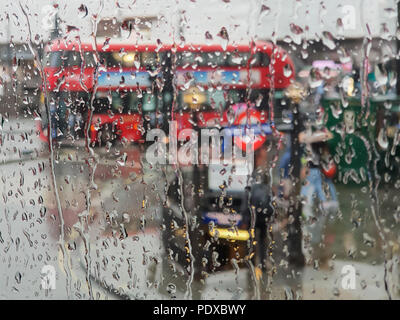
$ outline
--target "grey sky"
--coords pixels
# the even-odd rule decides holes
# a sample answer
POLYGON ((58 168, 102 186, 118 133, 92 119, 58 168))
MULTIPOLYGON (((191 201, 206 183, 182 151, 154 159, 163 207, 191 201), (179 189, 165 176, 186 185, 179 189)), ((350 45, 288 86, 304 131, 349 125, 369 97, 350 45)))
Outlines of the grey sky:
POLYGON ((28 30, 25 16, 21 13, 20 2, 28 14, 33 36, 36 41, 46 38, 53 23, 52 15, 56 10, 60 18, 66 22, 62 27, 68 25, 76 27, 80 31, 74 31, 73 35, 79 35, 83 38, 90 36, 93 29, 93 15, 99 13, 100 19, 107 17, 123 17, 154 16, 159 18, 159 26, 153 26, 152 40, 160 39, 164 42, 171 41, 179 28, 179 19, 184 21, 182 28, 186 41, 204 42, 207 30, 217 42, 217 35, 222 27, 226 27, 231 41, 244 42, 252 38, 271 39, 274 31, 277 38, 281 39, 290 36, 292 41, 299 43, 302 38, 311 39, 322 37, 328 32, 335 36, 362 37, 367 31, 367 23, 373 36, 389 37, 395 35, 397 20, 396 0, 331 0, 322 2, 321 0, 284 0, 254 0, 250 1, 234 0, 227 2, 220 0, 123 0, 105 1, 101 11, 101 0, 19 0, 1 0, 4 4, 0 13, 0 42, 7 42, 12 35, 14 42, 25 42, 28 38, 28 30), (78 9, 83 3, 89 11, 87 17, 78 9), (57 9, 52 4, 58 4, 57 9), (301 33, 296 36, 296 30, 301 33), (10 21, 9 25, 7 15, 10 21))

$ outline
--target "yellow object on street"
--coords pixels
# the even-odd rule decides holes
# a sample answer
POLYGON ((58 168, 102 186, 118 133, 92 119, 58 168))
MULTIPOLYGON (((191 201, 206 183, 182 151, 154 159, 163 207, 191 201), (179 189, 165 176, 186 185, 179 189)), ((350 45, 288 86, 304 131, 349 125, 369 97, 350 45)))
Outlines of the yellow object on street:
POLYGON ((255 272, 256 278, 258 281, 262 279, 262 271, 259 267, 255 267, 255 272))
POLYGON ((210 236, 215 237, 213 236, 218 236, 218 238, 226 239, 231 240, 245 241, 249 239, 250 237, 249 232, 246 230, 234 230, 226 228, 213 228, 213 229, 209 231, 210 236))

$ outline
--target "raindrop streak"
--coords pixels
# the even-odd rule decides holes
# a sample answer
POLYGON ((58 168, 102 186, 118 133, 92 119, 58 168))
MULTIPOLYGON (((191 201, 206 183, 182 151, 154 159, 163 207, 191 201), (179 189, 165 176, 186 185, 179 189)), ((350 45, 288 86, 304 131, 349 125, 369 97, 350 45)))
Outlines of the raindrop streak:
POLYGON ((191 286, 193 281, 195 269, 194 271, 194 258, 192 246, 191 244, 191 240, 189 236, 189 219, 188 214, 185 208, 185 200, 183 186, 183 179, 181 170, 177 167, 178 177, 178 182, 180 189, 180 199, 182 211, 184 216, 186 229, 186 234, 185 232, 187 244, 189 250, 190 264, 190 270, 189 279, 187 283, 187 291, 185 294, 190 300, 192 297, 192 293, 191 286))
MULTIPOLYGON (((97 190, 97 186, 94 182, 94 176, 98 161, 98 160, 94 151, 90 144, 90 127, 92 122, 94 109, 94 102, 98 86, 99 66, 100 66, 98 62, 95 67, 93 79, 93 92, 91 96, 88 120, 86 124, 85 133, 85 138, 86 148, 88 152, 89 158, 93 161, 88 161, 90 182, 89 183, 86 194, 86 208, 87 216, 85 220, 87 224, 88 231, 89 233, 89 225, 88 216, 90 215, 91 203, 91 189, 97 190)), ((91 269, 91 264, 90 249, 91 251, 90 240, 89 242, 86 235, 85 237, 83 229, 81 235, 84 242, 85 248, 86 277, 86 282, 88 287, 90 300, 94 299, 90 273, 91 269)), ((101 1, 99 6, 99 10, 97 14, 93 16, 93 29, 92 33, 94 45, 95 49, 97 46, 96 36, 97 26, 97 19, 102 11, 105 3, 101 1)), ((98 51, 95 51, 96 58, 97 61, 101 61, 98 55, 98 51)))
POLYGON ((322 34, 322 40, 323 44, 329 48, 330 50, 334 50, 336 46, 333 35, 329 32, 328 31, 324 31, 322 34))
MULTIPOLYGON (((183 189, 183 182, 182 173, 178 164, 173 165, 178 176, 178 182, 180 189, 180 196, 182 212, 184 217, 186 231, 185 235, 188 249, 188 253, 190 258, 190 271, 189 278, 187 282, 186 287, 185 298, 192 300, 192 291, 191 287, 193 282, 194 276, 194 258, 193 251, 189 234, 189 219, 187 211, 185 209, 185 201, 183 189)), ((171 116, 171 121, 175 120, 174 119, 174 115, 175 107, 177 103, 178 89, 176 76, 172 83, 173 90, 173 94, 171 116)), ((174 47, 172 51, 171 60, 171 73, 175 75, 176 69, 176 53, 175 32, 176 32, 174 27, 173 31, 174 37, 174 47)))
MULTIPOLYGON (((380 158, 373 140, 368 151, 369 155, 369 159, 374 159, 368 163, 370 163, 370 169, 372 180, 370 186, 370 188, 372 203, 371 209, 374 221, 379 235, 381 239, 384 256, 384 286, 389 300, 392 299, 391 293, 389 289, 388 278, 388 258, 389 256, 387 251, 389 247, 381 224, 378 192, 378 188, 380 181, 380 177, 377 168, 377 164, 380 158)), ((372 44, 371 31, 367 22, 365 25, 368 33, 365 37, 363 43, 363 55, 362 76, 361 99, 362 115, 364 115, 364 119, 368 120, 370 114, 369 113, 370 106, 368 84, 368 76, 369 54, 372 44)), ((362 25, 364 25, 363 7, 360 12, 362 25)), ((364 5, 361 1, 360 6, 364 5)))
MULTIPOLYGON (((251 260, 251 258, 254 253, 254 242, 255 218, 255 214, 254 209, 251 205, 250 201, 251 195, 251 191, 249 191, 248 197, 248 201, 247 205, 251 213, 250 220, 250 225, 249 229, 250 235, 250 240, 248 248, 248 253, 246 254, 245 261, 249 268, 252 280, 253 280, 254 294, 256 300, 260 300, 260 289, 259 284, 257 280, 254 266, 251 260)), ((249 24, 248 31, 248 35, 251 42, 249 47, 253 48, 254 41, 256 40, 255 29, 261 18, 261 14, 260 14, 263 10, 263 8, 259 2, 252 10, 252 15, 254 16, 253 20, 252 18, 253 24, 249 24)), ((248 124, 250 124, 250 107, 249 103, 251 94, 251 83, 250 78, 251 64, 250 69, 247 75, 246 99, 247 105, 247 116, 248 124)), ((251 171, 249 167, 251 163, 247 163, 248 169, 247 171, 246 188, 252 189, 250 187, 251 171)), ((272 78, 271 87, 271 93, 273 90, 274 78, 272 78)), ((249 61, 251 61, 253 53, 252 49, 250 53, 249 61)), ((273 58, 271 57, 270 71, 273 64, 273 58)), ((276 130, 273 125, 274 135, 276 130)), ((271 72, 272 75, 275 74, 271 72)))
MULTIPOLYGON (((50 161, 50 165, 53 185, 57 206, 57 209, 60 220, 60 235, 59 246, 64 259, 63 260, 63 267, 66 274, 66 289, 68 297, 70 297, 71 289, 71 271, 68 267, 65 257, 64 236, 64 218, 59 195, 58 190, 58 186, 54 169, 55 160, 54 153, 53 139, 52 134, 49 134, 50 161)), ((51 132, 49 128, 52 128, 52 119, 49 107, 48 94, 47 78, 37 52, 34 48, 32 44, 32 35, 30 23, 28 15, 23 7, 21 3, 19 3, 21 9, 26 18, 27 22, 29 38, 28 44, 30 49, 34 56, 35 61, 38 67, 42 81, 42 87, 45 88, 44 96, 45 98, 45 105, 47 116, 49 120, 48 127, 48 131, 51 132)))

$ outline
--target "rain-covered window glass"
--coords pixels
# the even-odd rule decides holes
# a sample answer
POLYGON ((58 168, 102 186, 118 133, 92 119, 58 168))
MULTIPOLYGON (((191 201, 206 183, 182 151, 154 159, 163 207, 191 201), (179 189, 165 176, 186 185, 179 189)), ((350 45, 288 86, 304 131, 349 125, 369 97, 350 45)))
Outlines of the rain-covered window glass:
POLYGON ((400 299, 400 120, 399 3, 394 0, 318 0, 256 1, 222 0, 183 1, 169 0, 104 1, 74 0, 3 0, 0 15, 0 299, 203 299, 207 300, 332 299, 400 299))

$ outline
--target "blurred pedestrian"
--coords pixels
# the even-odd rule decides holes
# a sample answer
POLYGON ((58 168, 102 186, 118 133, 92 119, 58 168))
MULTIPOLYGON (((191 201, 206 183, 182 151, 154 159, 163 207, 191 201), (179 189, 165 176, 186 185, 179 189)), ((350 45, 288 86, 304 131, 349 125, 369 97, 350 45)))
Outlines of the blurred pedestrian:
POLYGON ((325 128, 314 129, 310 120, 305 123, 305 130, 299 134, 299 139, 300 143, 304 144, 304 153, 303 157, 305 181, 301 189, 301 195, 303 199, 303 217, 305 220, 303 224, 303 234, 308 234, 311 238, 311 244, 316 245, 320 243, 322 239, 322 234, 327 215, 338 208, 336 190, 332 181, 332 168, 323 167, 324 162, 329 162, 329 149, 326 142, 334 136, 325 128), (318 200, 318 207, 321 214, 317 215, 317 210, 314 210, 315 205, 314 200, 318 200), (327 176, 322 172, 327 172, 327 176))
POLYGON ((255 245, 253 251, 255 254, 252 260, 254 264, 257 281, 260 288, 261 298, 265 300, 268 283, 268 278, 267 274, 268 270, 268 256, 269 230, 273 222, 274 215, 274 209, 271 203, 272 199, 272 191, 268 182, 267 170, 268 158, 267 147, 263 146, 255 152, 254 158, 255 163, 251 181, 251 188, 249 193, 246 193, 243 203, 242 212, 245 212, 244 216, 247 217, 247 224, 252 228, 252 216, 254 220, 255 245))
POLYGON ((288 199, 289 195, 290 195, 292 182, 290 178, 290 174, 291 152, 291 142, 290 135, 285 135, 285 144, 286 146, 283 154, 280 159, 279 166, 279 167, 281 178, 280 196, 284 199, 288 199))

